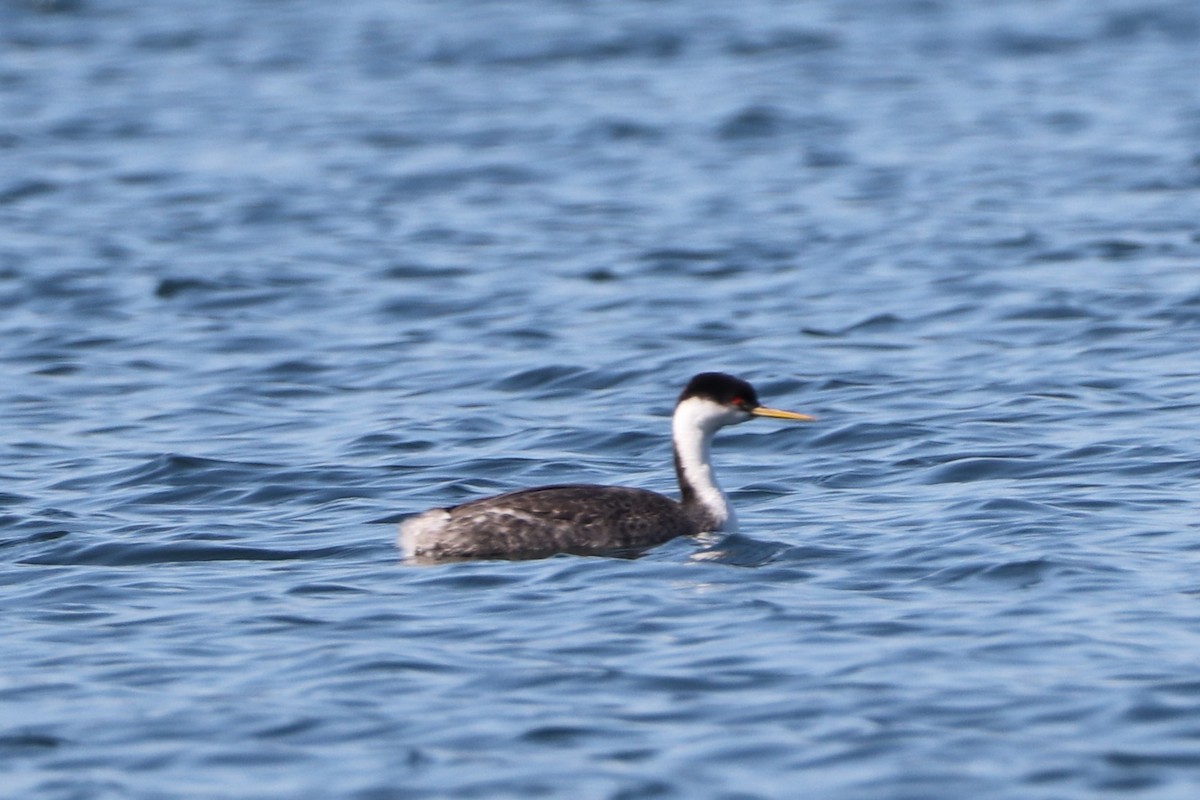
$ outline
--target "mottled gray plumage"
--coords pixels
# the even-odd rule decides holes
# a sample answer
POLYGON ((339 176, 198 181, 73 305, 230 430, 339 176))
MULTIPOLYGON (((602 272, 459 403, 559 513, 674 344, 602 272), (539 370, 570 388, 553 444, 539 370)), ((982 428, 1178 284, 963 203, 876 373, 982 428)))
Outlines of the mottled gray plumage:
POLYGON ((682 535, 693 535, 706 529, 702 514, 690 513, 680 504, 660 494, 636 488, 596 485, 558 485, 519 490, 443 509, 433 509, 405 523, 405 527, 418 531, 428 523, 439 527, 436 539, 419 548, 417 554, 428 558, 470 558, 566 552, 581 553, 650 547, 682 535))

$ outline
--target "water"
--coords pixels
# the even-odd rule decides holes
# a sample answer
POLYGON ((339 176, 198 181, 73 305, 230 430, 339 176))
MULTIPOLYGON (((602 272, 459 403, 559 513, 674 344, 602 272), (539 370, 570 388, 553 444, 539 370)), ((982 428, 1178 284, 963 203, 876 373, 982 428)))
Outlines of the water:
POLYGON ((1200 435, 1197 431, 1200 311, 1200 19, 1195 3, 1069 0, 678 3, 215 2, 200 4, 11 0, 0 3, 0 567, 2 796, 29 798, 988 798, 1193 798, 1200 783, 1200 435), (753 379, 766 403, 820 415, 811 427, 759 422, 723 434, 716 455, 744 528, 727 540, 676 540, 634 560, 572 557, 418 567, 398 563, 395 521, 430 506, 529 484, 591 480, 673 491, 666 414, 686 377, 715 368, 753 379))

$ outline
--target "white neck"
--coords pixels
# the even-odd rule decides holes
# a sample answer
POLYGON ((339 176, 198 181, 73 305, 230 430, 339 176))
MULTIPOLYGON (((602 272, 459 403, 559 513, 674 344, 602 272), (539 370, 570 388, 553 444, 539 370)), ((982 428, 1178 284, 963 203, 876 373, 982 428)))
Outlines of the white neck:
POLYGON ((705 527, 712 530, 737 531, 737 517, 716 480, 711 463, 711 441, 717 430, 727 425, 745 421, 749 416, 701 398, 693 397, 678 403, 672 419, 672 431, 681 491, 685 505, 694 503, 705 518, 705 527))

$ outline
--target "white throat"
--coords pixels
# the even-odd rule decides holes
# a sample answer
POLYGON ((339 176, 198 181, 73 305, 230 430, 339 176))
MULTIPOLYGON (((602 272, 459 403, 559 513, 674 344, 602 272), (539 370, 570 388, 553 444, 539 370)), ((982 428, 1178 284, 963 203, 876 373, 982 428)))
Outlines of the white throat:
POLYGON ((737 530, 737 519, 726 495, 717 482, 711 463, 711 442, 715 433, 724 426, 744 422, 751 418, 749 414, 725 407, 707 399, 692 397, 677 404, 672 420, 672 432, 683 498, 686 503, 690 490, 693 499, 708 519, 709 529, 731 532, 737 530))

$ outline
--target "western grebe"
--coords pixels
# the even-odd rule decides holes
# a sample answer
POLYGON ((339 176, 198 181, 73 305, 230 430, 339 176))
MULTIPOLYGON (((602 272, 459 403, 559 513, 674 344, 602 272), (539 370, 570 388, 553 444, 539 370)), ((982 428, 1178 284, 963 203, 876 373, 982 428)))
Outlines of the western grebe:
POLYGON ((682 535, 736 530, 736 517, 714 476, 710 460, 710 442, 718 429, 760 417, 808 421, 814 417, 760 406, 755 389, 744 380, 722 373, 709 372, 694 376, 678 397, 672 418, 674 461, 681 494, 680 502, 644 489, 598 485, 555 485, 514 491, 446 508, 431 509, 401 523, 398 543, 406 558, 445 559, 547 555, 558 552, 583 553, 652 546, 682 535))

